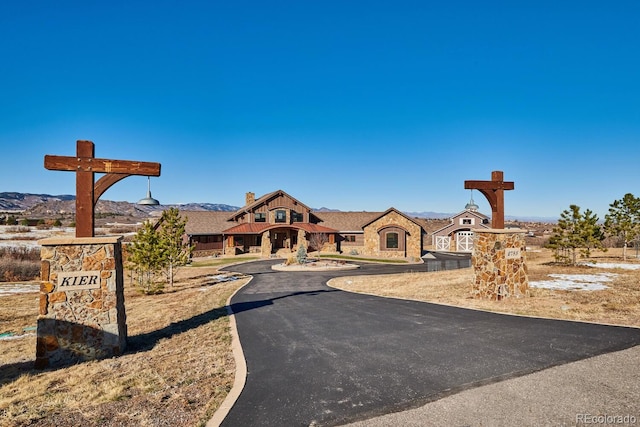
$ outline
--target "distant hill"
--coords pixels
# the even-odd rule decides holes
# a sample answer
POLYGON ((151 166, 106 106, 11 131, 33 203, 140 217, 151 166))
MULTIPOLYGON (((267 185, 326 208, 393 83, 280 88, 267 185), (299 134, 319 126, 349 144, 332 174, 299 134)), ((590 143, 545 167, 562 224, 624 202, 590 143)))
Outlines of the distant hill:
MULTIPOLYGON (((75 214, 75 195, 59 195, 35 194, 12 192, 1 192, 0 197, 0 211, 20 213, 24 216, 36 218, 45 218, 75 214)), ((104 215, 129 216, 135 218, 143 218, 171 207, 176 207, 182 210, 213 211, 224 211, 233 212, 239 209, 238 207, 224 204, 202 203, 192 203, 176 205, 160 205, 156 206, 140 205, 124 201, 112 201, 100 199, 96 205, 96 216, 104 215)))
POLYGON ((19 212, 24 211, 40 203, 52 201, 56 202, 63 201, 75 200, 75 196, 71 195, 60 195, 54 196, 46 194, 34 194, 14 192, 2 192, 0 195, 0 210, 5 211, 14 211, 19 212))
POLYGON ((414 218, 437 219, 446 219, 451 218, 451 217, 456 214, 448 213, 441 213, 428 211, 426 212, 403 212, 407 215, 414 218))
MULTIPOLYGON (((31 218, 51 218, 63 215, 73 215, 75 211, 75 195, 55 195, 12 192, 0 192, 0 212, 15 212, 31 218)), ((115 202, 101 199, 96 206, 96 216, 128 216, 134 218, 144 218, 157 215, 164 210, 172 207, 176 207, 181 210, 202 211, 213 211, 236 212, 240 207, 225 204, 204 202, 153 206, 136 204, 124 201, 115 202)), ((430 219, 447 219, 452 217, 455 213, 446 213, 427 211, 421 212, 404 212, 411 217, 430 219)), ((505 219, 509 221, 538 222, 555 223, 558 218, 536 217, 519 217, 506 215, 505 219)), ((340 210, 324 207, 312 210, 316 212, 340 212, 340 210)))
POLYGON ((322 208, 315 208, 311 210, 314 212, 340 212, 340 210, 336 209, 332 209, 324 207, 320 207, 322 208))
POLYGON ((180 210, 191 211, 216 211, 235 212, 240 208, 238 207, 225 204, 201 203, 185 203, 187 204, 171 205, 168 206, 178 207, 180 210))

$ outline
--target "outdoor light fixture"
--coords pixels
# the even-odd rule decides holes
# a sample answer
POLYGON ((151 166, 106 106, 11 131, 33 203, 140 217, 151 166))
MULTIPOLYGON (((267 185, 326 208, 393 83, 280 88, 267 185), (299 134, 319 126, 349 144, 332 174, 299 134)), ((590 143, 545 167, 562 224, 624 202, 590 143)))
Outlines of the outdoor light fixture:
POLYGON ((145 198, 141 199, 136 203, 139 205, 160 205, 160 202, 152 197, 150 189, 150 176, 148 176, 148 190, 147 195, 145 198))
POLYGON ((466 210, 474 211, 478 211, 479 207, 474 201, 473 198, 473 189, 471 189, 471 197, 470 201, 465 207, 466 210))

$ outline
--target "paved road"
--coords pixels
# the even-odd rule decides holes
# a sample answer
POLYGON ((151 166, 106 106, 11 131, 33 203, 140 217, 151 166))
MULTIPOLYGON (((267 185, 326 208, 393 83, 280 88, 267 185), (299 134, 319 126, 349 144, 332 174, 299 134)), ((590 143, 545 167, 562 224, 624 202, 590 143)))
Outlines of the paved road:
MULTIPOLYGON (((337 425, 415 407, 461 391, 538 371, 546 368, 640 344, 640 330, 589 324, 516 317, 416 302, 381 298, 344 292, 327 287, 326 280, 346 272, 277 272, 270 269, 274 260, 235 266, 234 270, 254 275, 254 279, 231 300, 247 365, 247 382, 239 398, 223 422, 222 426, 286 426, 337 425)), ((417 267, 363 265, 360 270, 345 274, 384 274, 417 267)))

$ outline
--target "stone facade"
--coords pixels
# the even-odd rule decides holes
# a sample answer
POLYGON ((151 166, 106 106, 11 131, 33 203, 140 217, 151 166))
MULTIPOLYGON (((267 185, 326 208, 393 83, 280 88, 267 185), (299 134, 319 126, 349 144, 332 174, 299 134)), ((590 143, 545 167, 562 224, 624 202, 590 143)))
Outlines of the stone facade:
POLYGON ((105 358, 121 354, 125 350, 127 333, 124 303, 124 285, 122 264, 121 237, 99 237, 101 238, 47 239, 38 242, 42 245, 41 256, 41 277, 40 306, 37 326, 36 367, 62 366, 86 360, 105 358))
POLYGON ((410 258, 419 259, 422 255, 422 227, 394 210, 390 210, 384 215, 375 220, 364 227, 364 245, 362 255, 369 256, 382 256, 388 258, 410 258), (404 250, 386 250, 380 247, 380 231, 388 226, 392 226, 402 229, 406 232, 405 237, 404 250))
POLYGON ((493 300, 500 300, 506 298, 517 298, 529 296, 529 287, 526 263, 524 231, 519 231, 496 229, 489 229, 485 230, 475 230, 474 247, 472 258, 472 264, 474 271, 474 281, 472 287, 472 297, 493 300))

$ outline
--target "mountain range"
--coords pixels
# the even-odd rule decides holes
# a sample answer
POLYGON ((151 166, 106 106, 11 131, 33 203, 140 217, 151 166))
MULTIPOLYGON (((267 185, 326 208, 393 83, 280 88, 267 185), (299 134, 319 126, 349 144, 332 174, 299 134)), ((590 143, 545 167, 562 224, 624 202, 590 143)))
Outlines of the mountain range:
MULTIPOLYGON (((75 213, 75 195, 56 195, 13 192, 0 192, 0 212, 19 213, 23 216, 35 218, 48 218, 60 215, 69 215, 75 213)), ((170 207, 176 207, 181 210, 202 211, 217 211, 234 212, 241 207, 218 203, 190 203, 175 205, 160 205, 156 206, 140 205, 124 201, 111 201, 100 199, 96 205, 96 215, 104 215, 113 214, 121 216, 131 216, 137 218, 143 218, 160 212, 170 207)), ((434 219, 444 219, 452 217, 456 213, 446 213, 428 211, 424 212, 404 212, 411 217, 434 219)), ((504 216, 508 220, 514 220, 536 222, 555 222, 556 218, 532 217, 516 217, 504 216)), ((323 207, 313 210, 317 212, 339 212, 340 210, 323 207)))

